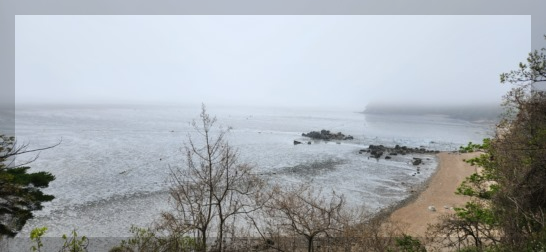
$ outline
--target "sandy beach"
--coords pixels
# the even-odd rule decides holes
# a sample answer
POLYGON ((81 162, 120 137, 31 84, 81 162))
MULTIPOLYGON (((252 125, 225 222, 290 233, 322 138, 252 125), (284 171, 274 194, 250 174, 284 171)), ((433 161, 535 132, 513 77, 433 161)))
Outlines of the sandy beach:
POLYGON ((454 193, 456 189, 465 178, 475 172, 475 168, 463 161, 464 159, 468 159, 479 155, 479 153, 469 153, 463 154, 444 152, 438 154, 438 169, 435 174, 431 177, 426 188, 412 201, 394 211, 390 216, 390 220, 402 224, 406 233, 415 237, 424 237, 428 224, 433 224, 438 222, 438 217, 446 213, 454 213, 451 207, 462 207, 469 199, 469 197, 457 195, 454 193), (430 205, 434 207, 436 211, 429 210, 430 205))

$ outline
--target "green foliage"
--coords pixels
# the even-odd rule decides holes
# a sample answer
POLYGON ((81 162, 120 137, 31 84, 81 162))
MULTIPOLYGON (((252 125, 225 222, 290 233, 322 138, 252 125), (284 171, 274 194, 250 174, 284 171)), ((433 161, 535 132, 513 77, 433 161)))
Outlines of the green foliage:
POLYGON ((404 234, 403 237, 395 239, 395 243, 396 249, 395 251, 406 252, 426 252, 425 248, 418 239, 412 237, 412 236, 404 234))
POLYGON ((33 160, 27 162, 22 165, 15 165, 14 160, 18 155, 35 151, 52 148, 53 146, 41 149, 31 150, 27 150, 27 145, 17 145, 15 137, 11 136, 0 135, 0 196, 3 200, 0 203, 0 236, 8 236, 12 237, 17 234, 29 219, 33 217, 32 212, 33 211, 42 209, 42 203, 53 200, 55 196, 44 194, 40 189, 45 188, 56 178, 51 173, 45 172, 28 173, 29 167, 23 165, 33 162, 33 160))
POLYGON ((470 223, 478 223, 487 225, 491 227, 492 226, 496 225, 497 220, 492 210, 484 205, 474 201, 469 201, 471 202, 467 202, 463 208, 455 208, 456 214, 459 218, 470 223))
POLYGON ((543 52, 546 52, 546 48, 543 48, 539 51, 536 50, 528 54, 527 63, 519 63, 518 69, 507 73, 502 73, 500 76, 500 82, 504 84, 505 83, 510 83, 518 85, 525 84, 530 84, 538 82, 546 81, 546 54, 543 52))
POLYGON ((455 194, 462 195, 483 199, 491 199, 495 193, 499 190, 499 185, 490 183, 492 184, 486 183, 492 181, 487 177, 491 177, 490 176, 482 174, 475 173, 470 176, 466 178, 456 190, 455 194))
POLYGON ((60 252, 86 252, 89 242, 88 238, 85 236, 78 237, 76 230, 73 230, 68 238, 67 234, 63 234, 62 238, 64 241, 63 245, 60 250, 60 252))
POLYGON ((475 144, 471 142, 468 143, 467 146, 460 146, 459 148, 459 152, 462 153, 469 153, 478 151, 482 151, 488 149, 490 146, 491 139, 487 138, 485 139, 483 139, 483 143, 481 144, 475 144))
POLYGON ((461 147, 461 152, 471 152, 478 150, 485 152, 478 156, 464 161, 473 166, 477 166, 483 168, 479 173, 477 172, 466 178, 456 190, 456 194, 479 198, 482 199, 491 199, 498 190, 499 189, 498 185, 492 182, 496 180, 495 169, 495 165, 493 157, 491 154, 491 139, 488 138, 483 140, 483 144, 474 144, 470 141, 467 147, 461 147))
POLYGON ((31 241, 32 241, 36 242, 36 246, 32 246, 31 249, 33 251, 41 251, 41 247, 43 247, 43 242, 42 244, 41 238, 45 233, 47 231, 47 227, 43 227, 39 228, 35 228, 31 231, 30 236, 31 241))
POLYGON ((133 235, 133 237, 127 240, 123 240, 120 245, 111 249, 110 252, 130 252, 134 251, 143 252, 175 251, 185 252, 186 251, 200 251, 200 243, 198 243, 196 239, 190 237, 173 234, 168 236, 159 236, 154 231, 149 228, 143 228, 135 226, 131 226, 130 231, 133 235))

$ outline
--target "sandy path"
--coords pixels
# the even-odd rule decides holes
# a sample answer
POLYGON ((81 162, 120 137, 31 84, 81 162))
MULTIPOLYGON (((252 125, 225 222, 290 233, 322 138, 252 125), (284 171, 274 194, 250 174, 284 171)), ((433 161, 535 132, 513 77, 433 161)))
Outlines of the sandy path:
POLYGON ((451 213, 455 212, 449 208, 454 207, 458 207, 462 206, 468 201, 469 197, 454 194, 455 190, 465 178, 475 172, 475 168, 464 162, 463 159, 468 159, 479 155, 478 153, 458 154, 444 152, 438 154, 439 162, 438 170, 430 180, 427 188, 417 196, 415 200, 396 210, 390 215, 390 220, 402 223, 407 234, 416 237, 424 237, 428 224, 432 224, 437 223, 439 216, 445 213, 451 213), (436 211, 427 210, 429 206, 434 206, 436 211))

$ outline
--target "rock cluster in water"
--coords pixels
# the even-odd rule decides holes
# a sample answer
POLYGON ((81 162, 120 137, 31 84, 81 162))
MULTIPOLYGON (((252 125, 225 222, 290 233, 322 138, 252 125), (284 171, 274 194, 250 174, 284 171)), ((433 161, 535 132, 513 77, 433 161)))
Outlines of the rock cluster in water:
POLYGON ((343 134, 340 132, 336 133, 332 133, 328 130, 323 129, 319 132, 316 131, 312 131, 308 133, 302 133, 302 136, 307 137, 314 139, 325 140, 354 140, 353 136, 347 135, 347 136, 343 134))
MULTIPOLYGON (((385 155, 385 159, 391 159, 391 156, 411 154, 417 153, 420 154, 424 154, 437 153, 440 151, 434 150, 428 150, 424 148, 413 148, 405 146, 401 146, 397 145, 394 147, 386 147, 382 145, 371 145, 366 149, 361 149, 358 154, 369 153, 371 157, 378 159, 385 155)), ((412 162, 414 166, 422 163, 422 160, 419 158, 414 158, 412 162)))

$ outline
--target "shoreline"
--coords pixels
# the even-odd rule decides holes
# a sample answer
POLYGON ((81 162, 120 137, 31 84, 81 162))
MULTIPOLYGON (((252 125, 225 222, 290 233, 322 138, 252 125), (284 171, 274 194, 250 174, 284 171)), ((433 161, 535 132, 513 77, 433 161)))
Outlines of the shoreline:
POLYGON ((437 168, 428 179, 415 189, 415 192, 403 200, 391 206, 386 208, 373 217, 374 220, 378 220, 382 222, 389 221, 400 225, 405 233, 414 237, 425 237, 428 225, 438 223, 439 217, 445 214, 454 213, 453 207, 461 207, 470 199, 468 196, 456 195, 455 191, 464 179, 475 172, 475 168, 462 160, 477 157, 480 153, 439 152, 436 156, 438 160, 437 168), (429 206, 433 206, 436 210, 430 211, 429 206))
POLYGON ((426 180, 416 185, 412 189, 412 191, 409 196, 382 209, 378 212, 374 214, 372 218, 371 217, 372 222, 384 222, 389 219, 393 213, 402 208, 414 202, 429 186, 432 180, 437 174, 440 169, 440 164, 441 158, 438 156, 443 153, 457 153, 453 152, 444 151, 434 155, 437 160, 437 164, 436 168, 426 180))
POLYGON ((447 213, 454 213, 452 207, 460 207, 466 203, 470 198, 467 196, 456 195, 455 191, 464 179, 475 172, 475 168, 463 161, 465 159, 469 159, 477 156, 481 153, 461 153, 449 151, 444 151, 435 155, 438 163, 436 169, 425 181, 413 188, 414 192, 404 199, 393 204, 377 212, 371 219, 373 222, 386 223, 387 221, 398 224, 406 234, 416 237, 425 237, 428 225, 437 223, 440 216, 447 213), (437 210, 432 211, 427 208, 433 205, 437 210))

